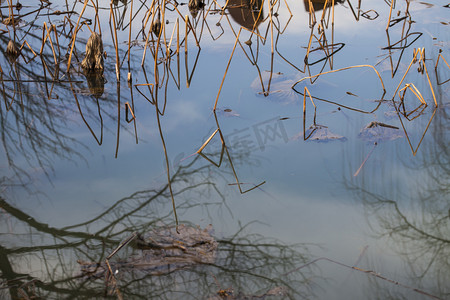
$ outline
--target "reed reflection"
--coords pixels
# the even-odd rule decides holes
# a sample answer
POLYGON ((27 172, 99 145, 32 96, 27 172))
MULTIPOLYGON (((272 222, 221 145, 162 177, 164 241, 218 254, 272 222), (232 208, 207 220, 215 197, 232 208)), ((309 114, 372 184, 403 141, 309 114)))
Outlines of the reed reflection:
POLYGON ((313 8, 313 11, 319 11, 338 3, 343 3, 346 1, 344 0, 330 0, 332 1, 326 0, 303 0, 305 9, 305 11, 310 12, 313 8))

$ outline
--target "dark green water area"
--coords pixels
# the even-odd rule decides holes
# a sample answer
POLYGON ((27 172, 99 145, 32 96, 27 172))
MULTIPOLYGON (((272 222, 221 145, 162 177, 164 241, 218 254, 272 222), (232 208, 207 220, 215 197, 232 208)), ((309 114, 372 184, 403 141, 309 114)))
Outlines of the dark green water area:
POLYGON ((0 299, 450 299, 450 2, 442 0, 194 0, 187 2, 172 0, 81 0, 1 0, 0 51, 0 299))

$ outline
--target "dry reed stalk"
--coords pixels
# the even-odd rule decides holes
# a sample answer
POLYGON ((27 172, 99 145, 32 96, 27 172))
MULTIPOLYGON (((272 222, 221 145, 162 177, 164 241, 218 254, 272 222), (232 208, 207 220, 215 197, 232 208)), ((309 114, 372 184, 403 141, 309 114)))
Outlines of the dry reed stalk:
MULTIPOLYGON (((179 41, 179 18, 177 18, 168 44, 166 47, 166 56, 167 60, 166 64, 168 71, 171 75, 178 89, 180 89, 180 59, 179 46, 180 48, 179 41), (172 71, 171 66, 171 60, 170 58, 174 55, 178 56, 177 57, 177 61, 178 79, 175 78, 175 76, 172 71), (177 34, 176 38, 175 36, 176 42, 176 51, 172 54, 170 54, 170 49, 172 45, 173 39, 174 41, 175 31, 177 34)), ((167 90, 167 85, 166 88, 167 90)))
POLYGON ((221 151, 219 159, 219 162, 217 163, 215 162, 204 154, 202 152, 198 153, 199 155, 218 168, 220 168, 221 164, 223 160, 224 152, 224 147, 222 144, 221 151))
POLYGON ((433 113, 422 135, 422 136, 415 149, 414 148, 412 144, 410 139, 403 122, 401 118, 399 116, 400 121, 409 145, 414 157, 417 154, 419 147, 421 144, 427 132, 432 121, 433 120, 437 110, 437 107, 435 107, 433 111, 433 113))
MULTIPOLYGON (((269 23, 271 34, 271 53, 273 57, 274 51, 274 38, 273 29, 274 25, 272 17, 273 13, 273 7, 270 0, 268 1, 269 7, 269 23)), ((271 78, 270 77, 269 84, 269 88, 270 86, 271 78)), ((271 67, 271 71, 273 68, 273 64, 271 67)), ((272 71, 271 74, 272 76, 272 71)))
MULTIPOLYGON (((305 62, 306 62, 309 56, 311 50, 311 46, 313 37, 317 39, 316 40, 320 43, 318 38, 314 35, 314 28, 315 27, 311 28, 311 32, 307 47, 307 51, 305 57, 305 62)), ((305 66, 305 70, 307 66, 307 64, 306 63, 305 66)), ((320 37, 319 38, 321 37, 323 33, 322 33, 320 37)), ((308 0, 310 1, 312 0, 308 0)))
MULTIPOLYGON (((152 19, 151 24, 154 24, 153 23, 155 14, 154 13, 155 8, 156 0, 153 0, 151 5, 149 9, 147 11, 147 17, 145 22, 144 23, 144 29, 146 26, 151 15, 152 17, 152 19)), ((145 44, 144 49, 141 65, 143 67, 144 65, 149 39, 151 35, 152 29, 152 25, 150 25, 150 27, 147 35, 145 44)))
POLYGON ((235 169, 232 160, 231 156, 227 148, 218 120, 215 109, 213 112, 215 118, 217 129, 213 133, 203 144, 196 153, 200 155, 217 167, 220 167, 223 157, 224 151, 225 151, 228 159, 239 190, 242 195, 248 192, 257 188, 266 183, 265 181, 262 182, 249 189, 245 190, 242 189, 241 184, 242 184, 239 180, 235 169), (205 155, 202 152, 207 145, 218 132, 219 134, 222 146, 221 151, 219 162, 220 163, 216 163, 210 159, 205 155))
POLYGON ((102 33, 100 23, 98 12, 98 0, 96 1, 97 3, 97 5, 95 4, 93 0, 91 0, 91 2, 94 8, 95 12, 95 19, 96 21, 94 25, 94 32, 96 29, 97 23, 98 25, 98 31, 100 36, 102 36, 102 33))
MULTIPOLYGON (((382 100, 386 92, 385 86, 380 74, 379 73, 372 65, 354 65, 356 66, 345 67, 340 69, 334 70, 332 70, 314 75, 310 76, 304 77, 299 80, 292 85, 292 89, 298 93, 302 94, 296 90, 295 89, 295 85, 305 80, 315 78, 317 79, 318 77, 326 74, 338 72, 350 69, 357 68, 363 68, 368 67, 374 70, 378 77, 382 86, 383 92, 383 94, 380 100, 381 100, 382 100)), ((329 103, 341 106, 342 107, 351 110, 367 114, 370 114, 374 112, 380 107, 381 103, 381 101, 379 101, 379 102, 376 108, 371 111, 365 111, 349 107, 335 102, 323 99, 320 99, 316 97, 316 99, 329 103)))
MULTIPOLYGON (((185 66, 186 82, 186 86, 189 88, 199 59, 201 48, 198 48, 198 51, 193 65, 192 70, 189 75, 188 57, 188 53, 187 40, 185 37, 184 41, 185 45, 185 66)), ((187 33, 187 28, 186 31, 187 33)))
POLYGON ((450 65, 448 63, 442 55, 440 52, 439 54, 436 62, 435 69, 437 69, 439 63, 441 58, 442 58, 442 59, 449 69, 450 69, 450 65))
MULTIPOLYGON (((398 62, 397 67, 396 67, 394 71, 394 66, 393 61, 391 48, 389 48, 389 55, 388 55, 391 68, 391 77, 393 78, 395 75, 397 71, 399 64, 398 62)), ((388 45, 390 45, 390 39, 389 30, 386 30, 388 45)), ((401 59, 401 56, 400 57, 401 59)))
MULTIPOLYGON (((129 87, 130 91, 131 107, 130 106, 132 112, 133 111, 135 110, 134 102, 133 89, 130 83, 129 87)), ((136 144, 138 144, 138 138, 137 129, 136 118, 133 112, 133 121, 135 136, 136 144)))
POLYGON ((169 57, 170 55, 170 47, 171 47, 175 32, 177 29, 177 54, 179 51, 179 20, 177 17, 175 24, 175 25, 172 32, 169 42, 166 47, 166 57, 169 57))
POLYGON ((405 84, 405 87, 398 91, 398 93, 400 100, 399 108, 402 107, 403 109, 402 113, 405 117, 407 120, 411 121, 420 116, 427 106, 427 105, 423 97, 416 87, 411 83, 407 83, 409 84, 405 84), (406 92, 408 89, 413 92, 414 95, 418 98, 421 103, 420 105, 413 110, 409 112, 406 111, 405 104, 405 96, 406 92), (420 109, 421 108, 423 109, 416 116, 411 119, 409 117, 413 114, 420 109))
POLYGON ((110 21, 109 19, 110 27, 111 29, 111 17, 113 21, 114 32, 113 31, 112 34, 114 33, 113 41, 114 47, 115 47, 116 61, 115 67, 116 73, 116 78, 117 82, 120 82, 120 68, 119 63, 118 44, 117 32, 116 23, 116 18, 113 10, 112 3, 111 1, 110 6, 110 21))
POLYGON ((241 33, 243 27, 241 27, 236 38, 234 46, 232 52, 228 61, 226 69, 221 83, 219 89, 215 102, 213 110, 213 112, 215 112, 217 107, 218 102, 221 91, 222 88, 228 71, 229 67, 231 63, 232 57, 233 57, 236 46, 239 40, 239 37, 241 33))
MULTIPOLYGON (((54 59, 55 65, 57 65, 57 61, 56 54, 51 37, 50 33, 55 29, 54 27, 54 25, 51 25, 50 28, 48 26, 46 22, 44 22, 43 25, 42 39, 42 43, 39 55, 42 55, 43 50, 45 43, 47 39, 50 41, 50 45, 52 50, 52 52, 54 59)), ((56 30, 54 32, 55 37, 57 35, 56 30)))
MULTIPOLYGON (((169 59, 169 55, 167 55, 170 51, 170 50, 167 45, 165 26, 166 22, 165 21, 165 16, 166 2, 167 1, 163 0, 161 14, 161 18, 163 18, 159 20, 160 24, 160 28, 157 41, 156 47, 154 64, 155 64, 155 82, 159 83, 160 82, 156 80, 159 79, 159 73, 157 77, 156 75, 156 71, 159 69, 157 68, 158 58, 159 49, 161 46, 161 51, 162 53, 161 41, 161 37, 163 38, 163 42, 166 49, 166 60, 165 65, 163 79, 164 78, 166 74, 166 70, 169 59)), ((167 84, 165 84, 166 91, 163 112, 162 114, 164 114, 165 108, 167 101, 167 84)), ((168 76, 166 77, 167 79, 165 80, 168 80, 168 76)), ((163 53, 160 54, 163 55, 163 53)), ((158 16, 159 18, 159 13, 158 16)), ((159 112, 159 107, 158 110, 159 112)))
MULTIPOLYGON (((285 34, 284 33, 288 26, 290 22, 293 17, 293 15, 288 4, 286 0, 284 0, 284 2, 288 11, 290 15, 287 22, 282 30, 277 29, 279 35, 285 34)), ((262 9, 261 9, 257 18, 255 19, 258 20, 259 20, 260 16, 262 13, 262 9)), ((255 28, 254 27, 252 31, 254 31, 255 28)), ((275 43, 275 47, 276 49, 276 44, 278 43, 275 43)), ((256 26, 256 21, 255 24, 256 26)))
MULTIPOLYGON (((358 6, 357 8, 358 14, 356 14, 354 9, 350 1, 347 1, 347 3, 348 3, 353 15, 354 15, 356 21, 359 21, 361 13, 361 0, 358 0, 358 6)), ((333 1, 333 6, 334 4, 334 0, 333 1)), ((371 11, 373 11, 372 9, 371 11)))
POLYGON ((355 68, 363 68, 367 67, 373 69, 374 71, 377 75, 382 85, 383 91, 386 91, 385 88, 383 81, 380 74, 379 73, 372 65, 353 65, 355 66, 351 66, 325 72, 310 76, 305 77, 301 79, 294 83, 293 87, 294 86, 299 83, 306 79, 314 78, 323 75, 342 71, 355 68))
POLYGON ((304 140, 307 140, 312 134, 315 130, 315 129, 310 133, 308 137, 306 137, 306 94, 308 94, 310 100, 314 107, 314 111, 313 124, 315 127, 316 123, 316 116, 317 108, 310 93, 308 88, 305 85, 304 89, 303 100, 303 134, 304 140))
MULTIPOLYGON (((419 65, 422 61, 423 65, 423 68, 427 78, 429 85, 434 101, 436 107, 438 106, 433 87, 426 67, 425 60, 425 48, 417 48, 419 49, 414 49, 413 54, 413 58, 406 71, 399 83, 395 91, 393 96, 392 101, 394 101, 395 96, 399 90, 402 84, 412 65, 416 62, 417 62, 417 58, 419 55, 419 65)), ((394 104, 395 106, 395 101, 394 104)))
POLYGON ((321 23, 324 24, 325 22, 324 23, 325 17, 325 15, 328 10, 328 1, 330 0, 325 0, 324 5, 322 9, 322 14, 320 18, 321 23))
POLYGON ((185 37, 185 42, 187 41, 187 37, 188 33, 187 29, 189 26, 189 28, 192 32, 194 36, 196 43, 197 47, 200 48, 200 44, 195 31, 189 19, 189 16, 187 15, 185 15, 186 30, 184 31, 186 32, 185 37))
POLYGON ((164 67, 163 70, 164 70, 163 79, 162 81, 164 81, 164 77, 165 78, 165 82, 161 85, 164 86, 164 103, 162 111, 159 110, 159 106, 157 110, 161 112, 159 113, 164 116, 167 102, 167 98, 169 83, 168 85, 169 75, 169 63, 170 62, 166 61, 163 66, 164 67))
POLYGON ((115 158, 119 157, 118 156, 119 145, 120 137, 120 126, 121 112, 121 108, 120 85, 120 81, 116 81, 116 85, 117 103, 117 130, 116 145, 115 158))
MULTIPOLYGON (((161 40, 161 36, 164 31, 164 37, 165 35, 164 15, 165 9, 165 0, 163 0, 162 7, 162 14, 163 22, 161 22, 161 7, 159 4, 155 9, 159 12, 155 20, 155 13, 150 28, 150 29, 157 36, 157 40, 154 46, 154 51, 153 55, 154 61, 154 81, 155 85, 154 94, 154 99, 155 99, 154 103, 158 117, 158 119, 160 114, 163 116, 166 102, 164 104, 164 108, 162 114, 159 109, 158 102, 158 93, 160 85, 160 77, 158 66, 158 58, 161 40)), ((161 128, 160 133, 163 144, 164 151, 166 151, 165 147, 165 143, 163 138, 161 128)), ((173 200, 173 196, 170 181, 170 176, 169 179, 169 186, 171 194, 173 200)), ((173 206, 175 206, 174 199, 173 201, 173 206)), ((167 165, 168 163, 168 157, 167 159, 167 165)), ((165 154, 167 158, 167 154, 165 153, 165 154)), ((161 82, 163 82, 162 78, 161 82)), ((175 214, 176 217, 176 211, 175 214)))
MULTIPOLYGON (((221 130, 219 130, 219 132, 221 139, 223 143, 223 147, 222 151, 225 150, 228 159, 239 190, 241 194, 244 194, 253 190, 257 188, 266 183, 265 181, 262 182, 258 184, 253 187, 246 190, 243 190, 241 186, 241 182, 240 182, 233 164, 231 156, 225 143, 224 137, 223 136, 221 130)), ((216 119, 216 123, 218 127, 220 129, 216 113, 214 110, 214 115, 216 119)))
POLYGON ((441 85, 449 81, 450 81, 450 78, 440 83, 439 81, 437 69, 441 58, 442 58, 442 59, 449 69, 450 69, 450 65, 448 63, 442 55, 443 54, 439 53, 436 63, 435 68, 435 70, 437 82, 438 85, 441 85))
POLYGON ((176 22, 177 28, 177 57, 178 75, 178 88, 180 88, 181 81, 180 78, 180 27, 179 20, 178 17, 176 22))
POLYGON ((75 27, 72 22, 71 19, 66 16, 65 15, 62 21, 62 27, 61 34, 63 34, 67 36, 70 36, 72 33, 73 28, 75 27), (69 25, 70 25, 70 29, 67 33, 66 29, 66 26, 69 25))
POLYGON ((375 142, 371 150, 365 158, 358 169, 357 170, 353 175, 354 177, 358 176, 362 169, 365 164, 373 152, 375 148, 377 145, 377 143, 375 142))
POLYGON ((86 7, 89 0, 85 0, 83 7, 76 24, 74 32, 72 38, 72 44, 70 49, 68 61, 67 70, 69 72, 71 64, 71 60, 74 46, 75 44, 76 38, 79 28, 79 23, 84 13, 86 7))
POLYGON ((305 116, 306 112, 306 94, 308 94, 309 98, 315 109, 317 108, 313 100, 313 98, 312 98, 308 88, 305 85, 304 89, 303 106, 303 113, 305 116))
POLYGON ((175 201, 173 193, 170 175, 170 171, 169 162, 166 146, 164 138, 162 131, 160 119, 160 115, 158 107, 158 100, 156 96, 155 101, 155 103, 157 122, 163 148, 164 151, 165 161, 166 170, 168 182, 169 191, 171 196, 172 204, 173 211, 176 224, 176 230, 178 233, 178 225, 179 223, 177 214, 176 209, 175 201))
POLYGON ((130 53, 131 41, 131 37, 132 23, 133 19, 132 15, 133 9, 133 0, 131 0, 130 17, 129 29, 128 44, 128 56, 127 60, 128 64, 129 74, 131 74, 130 71, 130 53))
POLYGON ((218 127, 204 143, 196 152, 198 154, 200 154, 207 145, 217 133, 219 130, 219 129, 218 127))
POLYGON ((142 25, 143 29, 144 28, 146 27, 149 20, 150 16, 152 16, 151 9, 153 7, 154 3, 154 1, 152 1, 152 5, 151 6, 145 13, 142 22, 143 20, 142 25))
MULTIPOLYGON (((59 75, 58 77, 59 68, 55 68, 55 73, 53 73, 49 70, 48 70, 51 76, 52 76, 50 92, 48 86, 48 81, 46 80, 44 81, 44 85, 47 97, 47 100, 52 100, 52 98, 53 90, 56 84, 55 84, 58 80, 59 75)), ((44 78, 47 78, 47 74, 46 73, 48 68, 47 65, 43 59, 42 61, 44 65, 43 70, 44 74, 44 78)))
POLYGON ((26 40, 25 39, 21 46, 18 50, 18 54, 22 56, 26 64, 27 64, 31 61, 38 55, 32 48, 26 40), (23 49, 25 45, 26 45, 33 54, 34 55, 33 58, 32 58, 27 61, 25 56, 23 55, 22 54, 22 49, 23 49))
POLYGON ((278 37, 277 35, 277 40, 275 43, 275 50, 276 52, 281 58, 283 60, 292 67, 296 70, 301 73, 303 73, 305 72, 305 68, 302 70, 293 63, 291 62, 286 58, 282 55, 278 49, 277 45, 278 43, 278 39, 279 35, 283 33, 290 21, 293 15, 291 15, 288 22, 283 30, 283 32, 279 32, 278 37))
POLYGON ((423 97, 413 83, 407 83, 409 84, 405 84, 405 87, 398 91, 399 97, 401 100, 401 102, 403 102, 406 91, 408 89, 412 91, 422 104, 426 104, 426 103, 423 97), (401 93, 403 90, 403 95, 401 95, 401 93))
POLYGON ((83 113, 74 88, 73 85, 73 81, 70 80, 70 75, 68 75, 69 77, 69 81, 71 90, 76 101, 77 107, 79 111, 80 116, 81 116, 83 121, 86 125, 88 129, 91 133, 94 138, 98 144, 99 145, 103 144, 102 143, 103 137, 103 121, 100 112, 100 107, 98 102, 97 102, 100 120, 101 122, 101 131, 100 140, 99 140, 91 127, 85 118, 83 113))
MULTIPOLYGON (((249 56, 249 55, 242 44, 240 40, 238 42, 241 49, 247 58, 251 63, 253 65, 255 65, 257 59, 251 59, 250 56, 254 57, 253 54, 249 56)), ((255 32, 254 29, 250 30, 248 28, 240 26, 242 27, 239 27, 250 32, 250 40, 253 34, 262 40, 265 40, 265 37, 262 36, 258 33, 260 32, 255 32)), ((225 16, 227 21, 235 37, 236 39, 237 37, 237 35, 229 18, 226 14, 225 16)), ((248 41, 243 43, 247 44, 249 47, 248 41)), ((251 53, 252 53, 252 49, 250 48, 251 53)), ((222 30, 224 29, 221 26, 222 30)))
MULTIPOLYGON (((307 53, 306 53, 304 61, 305 62, 304 73, 308 68, 308 73, 311 77, 311 71, 309 67, 321 61, 326 60, 322 67, 319 73, 323 72, 326 65, 326 61, 329 61, 330 65, 330 69, 332 69, 332 64, 330 58, 336 53, 343 48, 343 43, 341 48, 338 48, 338 50, 334 51, 334 44, 328 44, 325 32, 323 27, 319 22, 318 26, 318 30, 320 34, 318 38, 314 33, 314 28, 311 29, 311 34, 307 49, 307 53), (310 53, 317 50, 321 50, 325 53, 325 57, 313 63, 309 63, 308 60, 310 53), (311 51, 312 40, 313 36, 320 46, 315 49, 311 51), (331 53, 327 50, 331 47, 333 49, 331 53)), ((312 85, 318 77, 314 80, 310 79, 312 85)))
POLYGON ((58 34, 57 35, 56 25, 54 24, 52 24, 54 34, 56 43, 58 50, 58 57, 61 57, 61 51, 59 43, 58 34))
POLYGON ((129 102, 126 102, 125 105, 125 112, 126 116, 125 117, 127 122, 129 123, 134 120, 135 120, 135 116, 132 108, 129 102), (129 118, 129 114, 131 114, 131 119, 129 118))
MULTIPOLYGON (((8 26, 9 25, 10 25, 14 28, 13 29, 15 33, 15 20, 14 16, 12 0, 7 0, 8 6, 8 10, 9 16, 6 20, 6 22, 4 19, 3 23, 8 26)), ((15 34, 14 35, 15 37, 15 34)))
MULTIPOLYGON (((332 25, 331 34, 332 38, 331 40, 331 44, 334 45, 334 26, 335 8, 335 0, 332 0, 332 25)), ((334 55, 333 54, 330 58, 330 68, 333 69, 334 57, 334 55)), ((360 1, 362 0, 359 0, 358 15, 359 13, 360 1)), ((334 53, 334 50, 333 51, 334 53)))
POLYGON ((316 20, 314 8, 312 2, 312 0, 308 0, 309 6, 308 4, 309 21, 309 27, 312 28, 316 24, 316 20))
POLYGON ((216 0, 213 1, 216 2, 219 7, 221 8, 223 14, 228 5, 229 0, 226 0, 226 2, 224 6, 222 8, 216 1, 216 0))
POLYGON ((155 85, 152 83, 147 83, 145 84, 136 84, 134 85, 137 91, 149 102, 153 105, 154 105, 154 99, 153 92, 155 85), (150 92, 152 99, 151 101, 144 93, 139 90, 138 86, 147 86, 150 92))
POLYGON ((389 14, 388 18, 388 22, 386 28, 386 30, 387 32, 390 26, 391 19, 393 7, 396 4, 394 4, 396 0, 390 0, 391 2, 389 14))

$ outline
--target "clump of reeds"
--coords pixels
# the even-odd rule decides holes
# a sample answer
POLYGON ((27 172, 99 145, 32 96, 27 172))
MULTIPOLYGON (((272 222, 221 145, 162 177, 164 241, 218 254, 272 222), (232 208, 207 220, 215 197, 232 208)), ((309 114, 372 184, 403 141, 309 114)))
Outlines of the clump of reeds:
POLYGON ((188 5, 189 10, 194 18, 197 16, 198 11, 202 9, 204 6, 204 4, 202 0, 189 0, 188 5))
POLYGON ((161 32, 162 27, 161 22, 161 15, 159 10, 158 13, 157 17, 156 17, 151 25, 151 31, 157 36, 159 36, 161 32))
POLYGON ((103 44, 100 35, 95 32, 93 32, 89 38, 86 45, 86 52, 85 57, 82 62, 81 65, 84 69, 89 70, 103 70, 104 61, 103 60, 103 44))
POLYGON ((19 54, 19 52, 15 43, 13 40, 10 40, 7 46, 6 52, 9 57, 15 59, 19 54))

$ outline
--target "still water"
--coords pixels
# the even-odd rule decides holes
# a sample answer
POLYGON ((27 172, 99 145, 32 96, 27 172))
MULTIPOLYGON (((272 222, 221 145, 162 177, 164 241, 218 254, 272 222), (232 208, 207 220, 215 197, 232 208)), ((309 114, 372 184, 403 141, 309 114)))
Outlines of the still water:
POLYGON ((121 298, 125 299, 450 299, 450 168, 449 137, 450 89, 449 5, 443 1, 337 1, 327 6, 325 1, 294 1, 250 2, 241 0, 198 2, 154 1, 61 1, 24 3, 3 1, 0 51, 1 82, 0 219, 0 298, 5 299, 121 298), (82 66, 90 31, 101 33, 103 70, 87 70, 82 66), (137 234, 156 247, 148 251, 139 246, 137 234), (114 278, 106 270, 106 261, 110 262, 114 278), (6 49, 12 39, 16 52, 6 49))

